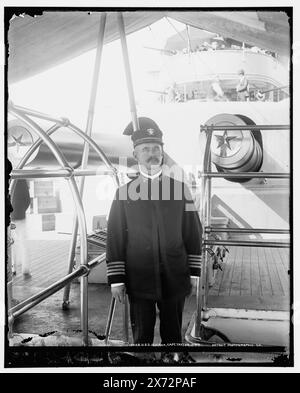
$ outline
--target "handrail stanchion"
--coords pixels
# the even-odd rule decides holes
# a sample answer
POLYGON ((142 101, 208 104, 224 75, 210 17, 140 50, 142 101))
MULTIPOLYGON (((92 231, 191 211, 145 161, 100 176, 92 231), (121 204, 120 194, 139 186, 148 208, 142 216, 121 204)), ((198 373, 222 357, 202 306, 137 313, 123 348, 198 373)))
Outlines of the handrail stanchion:
MULTIPOLYGON (((208 261, 209 255, 208 257, 208 253, 205 249, 203 265, 204 277, 203 276, 204 282, 203 303, 203 311, 207 311, 207 297, 209 288, 208 287, 208 261)), ((206 215, 206 221, 204 225, 209 226, 211 226, 211 178, 207 178, 207 194, 206 215)), ((207 165, 208 171, 211 171, 211 154, 209 149, 209 153, 207 165)), ((204 233, 204 240, 208 239, 209 235, 209 234, 204 233)))
MULTIPOLYGON (((201 329, 202 313, 204 296, 205 280, 205 269, 206 263, 207 253, 204 246, 203 246, 206 235, 204 231, 203 235, 202 250, 202 254, 201 273, 197 283, 196 304, 195 327, 195 333, 196 337, 201 337, 201 329)), ((202 225, 205 226, 206 220, 206 213, 207 205, 206 201, 207 185, 207 177, 202 176, 202 193, 200 206, 201 208, 200 216, 202 225)), ((207 170, 207 165, 210 158, 210 147, 212 136, 212 132, 209 132, 207 136, 207 141, 204 155, 203 164, 203 172, 205 173, 207 170)))

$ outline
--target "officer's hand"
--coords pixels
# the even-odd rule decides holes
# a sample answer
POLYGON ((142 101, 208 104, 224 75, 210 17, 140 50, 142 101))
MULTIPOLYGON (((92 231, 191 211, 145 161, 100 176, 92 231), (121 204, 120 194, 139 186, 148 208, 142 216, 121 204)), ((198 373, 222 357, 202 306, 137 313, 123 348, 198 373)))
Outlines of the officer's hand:
POLYGON ((124 303, 125 289, 125 285, 124 284, 120 285, 111 287, 111 289, 112 297, 113 297, 117 300, 122 303, 124 303))
POLYGON ((198 278, 196 277, 192 277, 190 278, 191 288, 192 286, 190 295, 195 295, 197 292, 197 284, 198 278))

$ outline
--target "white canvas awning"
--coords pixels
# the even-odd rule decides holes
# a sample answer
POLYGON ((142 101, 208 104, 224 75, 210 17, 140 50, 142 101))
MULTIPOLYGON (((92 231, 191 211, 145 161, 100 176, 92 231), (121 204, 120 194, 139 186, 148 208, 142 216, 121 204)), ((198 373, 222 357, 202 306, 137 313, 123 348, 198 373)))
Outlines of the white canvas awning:
MULTIPOLYGON (((26 15, 17 15, 10 19, 8 34, 9 55, 8 62, 8 74, 9 82, 13 83, 29 77, 68 60, 96 47, 100 16, 100 12, 74 11, 46 11, 41 15, 34 16, 26 15)), ((220 34, 233 39, 238 39, 247 43, 271 50, 283 55, 289 55, 290 45, 290 33, 288 16, 285 12, 279 11, 244 12, 236 11, 229 12, 219 11, 134 11, 123 12, 126 34, 130 34, 148 26, 164 17, 169 17, 190 26, 220 34)), ((119 38, 119 35, 116 12, 108 12, 107 17, 104 43, 108 43, 119 38)))

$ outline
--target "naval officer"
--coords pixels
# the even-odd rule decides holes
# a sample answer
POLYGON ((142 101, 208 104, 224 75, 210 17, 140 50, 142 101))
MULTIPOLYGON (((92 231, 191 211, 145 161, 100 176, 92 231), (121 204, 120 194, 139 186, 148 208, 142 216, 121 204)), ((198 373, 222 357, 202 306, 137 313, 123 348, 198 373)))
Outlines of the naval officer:
POLYGON ((107 233, 107 270, 108 282, 111 286, 112 296, 123 302, 125 290, 128 295, 130 307, 130 315, 134 344, 153 344, 157 308, 159 312, 161 344, 182 343, 182 316, 185 298, 196 284, 196 278, 200 275, 202 227, 190 193, 184 182, 176 180, 162 173, 163 159, 163 147, 162 132, 154 121, 142 116, 139 120, 139 130, 133 132, 132 122, 126 127, 124 134, 131 134, 134 150, 133 154, 139 165, 139 176, 117 190, 109 215, 107 233))

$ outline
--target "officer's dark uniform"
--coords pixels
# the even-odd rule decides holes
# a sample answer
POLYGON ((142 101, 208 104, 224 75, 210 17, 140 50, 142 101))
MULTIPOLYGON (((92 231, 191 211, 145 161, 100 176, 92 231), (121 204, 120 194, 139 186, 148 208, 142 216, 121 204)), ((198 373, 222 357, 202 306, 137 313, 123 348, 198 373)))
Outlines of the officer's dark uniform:
MULTIPOLYGON (((160 333, 163 344, 182 342, 181 332, 182 314, 185 298, 190 292, 190 276, 200 276, 200 270, 201 238, 202 230, 198 214, 195 210, 189 190, 185 184, 163 175, 153 180, 147 179, 141 175, 118 189, 112 205, 108 221, 107 252, 107 271, 109 284, 116 283, 125 283, 130 305, 130 314, 134 340, 135 343, 152 343, 156 316, 156 304, 160 313, 160 333)), ((140 118, 140 130, 135 132, 132 137, 134 142, 143 143, 161 141, 161 132, 156 124, 151 127, 151 132, 147 133, 149 123, 140 118)))

